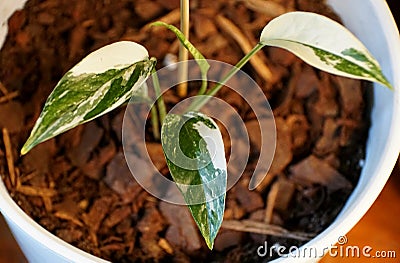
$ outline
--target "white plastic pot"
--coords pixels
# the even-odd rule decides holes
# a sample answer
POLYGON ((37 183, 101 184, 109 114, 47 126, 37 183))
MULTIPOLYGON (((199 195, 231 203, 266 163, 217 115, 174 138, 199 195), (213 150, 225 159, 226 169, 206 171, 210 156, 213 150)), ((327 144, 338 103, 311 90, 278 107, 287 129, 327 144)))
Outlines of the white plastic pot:
MULTIPOLYGON (((399 34, 393 18, 385 1, 381 0, 354 0, 350 1, 336 0, 330 0, 329 2, 335 10, 342 18, 346 26, 357 35, 379 61, 385 74, 395 86, 395 91, 391 91, 378 85, 374 86, 374 101, 372 111, 372 124, 367 145, 367 156, 360 180, 357 186, 338 217, 328 228, 304 246, 321 250, 336 243, 339 236, 345 235, 361 218, 371 206, 384 186, 394 166, 400 150, 400 47, 399 34)), ((2 182, 0 180, 0 209, 22 250, 30 262, 107 262, 72 246, 51 234, 27 216, 11 198, 2 182)), ((7 30, 7 19, 14 11, 23 6, 26 0, 1 0, 0 5, 0 46, 2 46, 7 30)), ((319 258, 298 258, 299 262, 315 262, 319 258)), ((293 262, 293 259, 280 258, 275 262, 293 262)))

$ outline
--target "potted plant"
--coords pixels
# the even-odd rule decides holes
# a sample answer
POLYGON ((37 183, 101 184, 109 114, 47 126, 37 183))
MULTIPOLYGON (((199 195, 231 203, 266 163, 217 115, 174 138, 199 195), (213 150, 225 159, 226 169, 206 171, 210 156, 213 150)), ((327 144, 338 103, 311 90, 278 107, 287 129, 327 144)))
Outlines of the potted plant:
MULTIPOLYGON (((42 115, 38 123, 35 127, 31 137, 23 148, 22 152, 25 153, 36 144, 55 135, 72 127, 81 122, 91 119, 95 117, 104 111, 106 111, 126 101, 128 97, 130 97, 131 93, 124 97, 127 94, 119 94, 122 96, 115 99, 114 97, 108 98, 103 102, 112 102, 112 103, 104 106, 97 103, 94 103, 96 107, 84 109, 82 118, 74 118, 80 114, 68 114, 73 119, 63 119, 62 115, 60 116, 53 114, 59 109, 66 105, 64 101, 59 102, 58 99, 68 95, 69 91, 65 85, 69 85, 70 82, 75 82, 74 77, 82 75, 91 77, 92 80, 99 81, 89 74, 92 73, 98 74, 112 69, 112 74, 118 73, 117 82, 115 82, 114 75, 104 83, 99 87, 106 86, 107 90, 115 85, 120 88, 125 86, 129 88, 134 87, 137 79, 132 79, 131 76, 142 77, 142 75, 150 75, 150 71, 153 66, 154 61, 146 59, 147 54, 140 45, 124 42, 122 42, 116 45, 126 45, 126 48, 130 49, 135 58, 131 60, 133 58, 125 57, 123 59, 124 61, 119 60, 111 62, 107 67, 103 67, 103 64, 100 64, 101 71, 92 72, 90 67, 94 64, 91 60, 93 57, 102 59, 107 57, 101 52, 111 52, 106 48, 112 48, 111 53, 118 52, 116 49, 112 49, 116 44, 112 45, 93 53, 92 57, 89 56, 74 68, 64 77, 48 100, 42 115), (121 64, 125 66, 122 70, 132 70, 132 72, 118 72, 121 68, 121 64), (145 59, 142 65, 136 63, 141 63, 142 59, 145 59), (140 58, 136 60, 136 53, 140 58), (125 63, 127 58, 130 63, 125 63), (58 106, 53 109, 52 110, 52 106, 58 106), (48 117, 50 111, 50 120, 48 117), (135 80, 131 84, 131 80, 135 80), (124 81, 124 85, 120 84, 124 81), (138 72, 137 69, 141 69, 138 72), (119 103, 114 103, 115 102, 121 102, 119 103), (97 106, 100 105, 100 108, 97 106), (50 129, 48 129, 50 125, 50 129), (44 127, 42 131, 42 127, 44 127)), ((312 64, 315 65, 322 61, 322 65, 317 65, 321 67, 331 66, 331 71, 335 71, 335 69, 343 70, 344 68, 340 66, 335 68, 334 66, 341 65, 334 63, 340 58, 329 56, 323 52, 323 44, 320 49, 314 49, 314 55, 316 55, 317 60, 311 56, 310 60, 310 54, 305 51, 303 52, 299 46, 293 48, 293 44, 301 39, 293 39, 287 38, 291 44, 283 43, 277 41, 277 37, 280 39, 285 36, 279 35, 282 31, 280 29, 289 23, 283 20, 291 15, 287 16, 282 16, 281 20, 277 19, 270 23, 262 33, 261 36, 260 43, 249 54, 253 54, 266 44, 269 44, 287 48, 293 51, 298 55, 312 64)), ((200 206, 209 212, 207 216, 209 220, 202 221, 198 215, 196 216, 196 211, 198 211, 199 202, 191 203, 192 194, 190 191, 186 192, 181 186, 180 190, 184 193, 184 198, 186 203, 190 203, 190 207, 195 220, 200 228, 202 233, 205 238, 208 245, 211 249, 215 236, 222 221, 223 209, 223 205, 225 196, 219 194, 217 195, 219 202, 215 203, 212 200, 202 204, 200 201, 200 206), (214 223, 210 225, 206 223, 209 222, 213 214, 215 217, 215 225, 214 223), (205 230, 201 228, 205 226, 205 230)), ((177 146, 170 148, 169 141, 173 139, 174 129, 175 125, 179 125, 181 121, 179 116, 176 124, 177 115, 173 115, 170 119, 166 118, 163 124, 163 130, 162 137, 164 152, 167 157, 169 169, 170 169, 174 178, 178 183, 182 183, 182 174, 187 178, 187 172, 181 170, 169 159, 168 153, 177 146)), ((212 129, 210 128, 216 129, 216 124, 205 115, 193 113, 189 113, 188 115, 182 115, 189 120, 195 120, 195 123, 199 122, 205 125, 204 129, 202 131, 205 132, 205 135, 201 132, 199 127, 197 130, 200 137, 206 138, 206 135, 214 139, 217 145, 221 145, 222 141, 221 137, 210 132, 207 128, 212 129)), ((176 29, 164 24, 162 24, 175 32, 183 43, 187 46, 197 60, 202 70, 203 76, 204 78, 204 73, 207 66, 203 64, 204 62, 203 58, 185 38, 176 29)), ((352 49, 351 50, 352 45, 350 45, 344 50, 339 51, 346 51, 342 55, 351 57, 354 59, 365 62, 366 57, 352 49)), ((380 76, 379 71, 377 76, 371 73, 378 73, 376 72, 366 72, 371 74, 367 77, 371 77, 376 81, 386 84, 390 86, 384 77, 380 76)), ((202 103, 202 98, 196 100, 189 106, 191 110, 198 110, 203 102, 202 103)), ((78 105, 84 105, 87 101, 89 106, 93 98, 91 93, 86 96, 82 100, 78 105)), ((190 124, 193 126, 185 127, 189 132, 186 137, 195 132, 193 123, 190 124)), ((377 69, 376 64, 372 61, 367 68, 373 71, 377 69)), ((216 148, 217 159, 224 159, 221 154, 220 148, 216 148)), ((204 180, 200 171, 193 177, 197 180, 204 180)), ((228 80, 227 79, 237 71, 235 67, 222 81, 228 80)), ((208 95, 212 95, 220 88, 217 84, 217 88, 209 90, 208 95)), ((226 174, 226 167, 220 163, 218 164, 222 170, 222 174, 226 174)), ((250 56, 238 63, 238 67, 242 66, 244 61, 248 60, 250 56)), ((159 100, 158 109, 162 112, 162 102, 159 100)), ((302 21, 306 21, 307 17, 297 20, 300 25, 302 21)), ((368 159, 368 154, 367 156, 367 162, 364 171, 369 168, 368 159)), ((297 13, 293 15, 308 16, 308 14, 303 14, 297 13)), ((144 81, 139 81, 137 88, 139 88, 144 81)), ((300 46, 304 44, 310 46, 311 42, 304 42, 300 46)), ((67 107, 66 111, 74 105, 70 103, 67 107)), ((398 153, 398 148, 393 148, 396 146, 392 146, 393 150, 398 153)), ((309 243, 309 244, 318 241, 318 237, 309 243)), ((331 236, 326 238, 332 242, 332 233, 331 236)), ((161 113, 159 118, 164 119, 163 113, 161 113)), ((207 196, 207 192, 203 190, 202 194, 207 196)), ((199 145, 195 144, 195 148, 201 148, 199 145)), ((206 180, 210 174, 206 172, 206 180)), ((208 152, 213 152, 207 146, 208 152)), ((21 220, 27 220, 24 215, 21 220)), ((310 19, 315 19, 315 17, 311 15, 310 19)), ((211 174, 218 170, 215 170, 214 167, 211 174)), ((223 185, 223 182, 216 185, 218 186, 223 185)), ((340 9, 340 3, 336 7, 340 9)), ((209 98, 203 97, 203 101, 209 98)), ((394 156, 391 161, 394 163, 394 156)), ((288 32, 292 32, 289 27, 288 32)), ((387 93, 390 98, 391 93, 387 93)), ((79 261, 79 259, 74 259, 74 261, 79 261)), ((348 206, 352 203, 349 201, 348 206)), ((310 24, 309 20, 306 24, 310 24)), ((355 72, 347 72, 347 74, 355 72)), ((340 218, 334 222, 338 222, 340 218)), ((104 96, 103 99, 107 97, 108 96, 104 96)), ((17 238, 18 240, 18 234, 16 234, 17 238)), ((76 252, 73 248, 74 254, 76 252)), ((120 50, 121 46, 117 49, 120 50)), ((153 117, 158 115, 154 114, 153 117)), ((287 21, 293 21, 292 19, 287 21)), ((318 21, 317 19, 312 21, 318 21)), ((330 26, 328 24, 324 26, 330 26)), ((303 37, 303 34, 299 35, 303 37)), ((351 44, 357 44, 356 42, 351 44)), ((349 69, 346 66, 345 69, 349 69)), ((82 82, 82 79, 78 80, 82 82)), ((79 107, 77 109, 79 113, 79 107)), ((184 126, 187 124, 181 124, 184 126)), ((155 131, 154 127, 152 131, 155 131)), ((175 135, 179 137, 181 135, 175 135)), ((224 186, 222 190, 225 190, 224 186)), ((199 196, 196 193, 195 196, 199 196)), ((358 197, 362 199, 362 196, 358 197)), ((7 208, 7 205, 3 206, 7 208)), ((309 48, 306 50, 310 51, 309 48)), ((353 224, 357 221, 356 219, 353 224)), ((33 255, 32 254, 34 260, 34 253, 33 255)), ((156 93, 158 92, 156 88, 156 93)), ((340 227, 335 229, 340 229, 340 227)), ((362 212, 360 216, 361 218, 362 212)), ((23 244, 22 246, 24 250, 23 244)))

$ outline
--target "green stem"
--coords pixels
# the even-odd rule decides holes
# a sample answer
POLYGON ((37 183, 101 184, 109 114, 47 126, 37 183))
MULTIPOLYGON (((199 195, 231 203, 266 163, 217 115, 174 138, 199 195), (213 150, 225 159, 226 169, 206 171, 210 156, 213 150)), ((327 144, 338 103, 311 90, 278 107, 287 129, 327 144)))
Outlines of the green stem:
POLYGON ((202 79, 202 84, 197 95, 204 95, 206 91, 208 82, 207 79, 207 74, 203 74, 203 72, 201 77, 202 79))
POLYGON ((201 107, 205 105, 210 98, 210 97, 215 95, 236 73, 251 59, 251 57, 264 47, 265 45, 261 43, 259 43, 247 54, 224 76, 222 80, 205 94, 206 96, 197 97, 193 102, 188 108, 187 111, 198 111, 201 107))
POLYGON ((160 134, 159 121, 157 109, 155 105, 153 105, 151 109, 151 122, 153 131, 153 135, 155 140, 159 140, 160 138, 160 134))
POLYGON ((152 77, 155 94, 155 95, 157 99, 157 105, 159 113, 160 119, 160 123, 162 124, 166 116, 166 107, 162 96, 161 91, 160 85, 157 73, 154 68, 153 70, 152 77))

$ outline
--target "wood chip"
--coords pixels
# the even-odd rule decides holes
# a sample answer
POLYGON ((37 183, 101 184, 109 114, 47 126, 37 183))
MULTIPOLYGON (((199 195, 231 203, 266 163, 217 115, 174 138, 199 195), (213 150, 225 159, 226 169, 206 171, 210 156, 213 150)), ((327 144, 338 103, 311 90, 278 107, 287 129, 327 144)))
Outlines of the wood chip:
POLYGON ((144 235, 154 235, 154 236, 159 232, 163 230, 164 228, 165 221, 162 219, 164 219, 159 211, 159 210, 154 207, 150 206, 147 206, 145 212, 142 219, 138 222, 137 227, 138 230, 144 235))
POLYGON ((47 141, 40 144, 35 147, 27 154, 23 156, 22 161, 25 169, 29 171, 33 171, 39 174, 39 175, 48 174, 50 170, 53 163, 54 163, 53 156, 57 150, 56 142, 53 138, 47 141))
POLYGON ((11 134, 15 134, 19 132, 24 131, 26 128, 25 124, 26 110, 25 112, 23 105, 19 102, 15 101, 11 101, 6 103, 0 104, 0 127, 3 128, 7 128, 8 133, 11 134))
POLYGON ((242 232, 235 231, 231 230, 223 229, 218 234, 215 240, 214 247, 216 251, 223 251, 229 247, 240 246, 240 245, 243 240, 244 233, 242 232))
POLYGON ((85 214, 83 214, 83 220, 88 227, 90 228, 93 233, 97 232, 104 218, 107 214, 113 201, 109 196, 105 196, 101 198, 96 200, 90 209, 89 213, 85 214))
POLYGON ((205 16, 201 15, 194 15, 193 18, 196 22, 195 24, 194 22, 194 30, 197 37, 201 40, 207 39, 206 38, 217 34, 217 28, 213 21, 209 18, 205 16))
POLYGON ((341 109, 341 113, 342 117, 356 119, 354 120, 359 120, 362 118, 364 102, 361 83, 359 81, 347 78, 341 77, 332 77, 333 81, 337 84, 338 88, 338 92, 340 96, 340 100, 342 108, 341 109))
POLYGON ((69 243, 71 243, 75 242, 83 237, 84 234, 83 233, 81 230, 73 228, 69 228, 67 229, 57 229, 56 231, 56 235, 65 241, 69 243))
POLYGON ((292 146, 294 154, 295 155, 298 153, 303 153, 309 144, 310 143, 309 134, 309 129, 310 129, 308 121, 305 115, 299 114, 292 114, 287 117, 286 122, 289 127, 290 131, 291 129, 292 146))
POLYGON ((237 184, 232 190, 233 193, 243 209, 247 212, 250 213, 254 211, 264 207, 264 202, 259 192, 255 191, 251 191, 246 187, 241 184, 237 184))
POLYGON ((123 207, 115 209, 107 218, 104 223, 105 226, 110 228, 113 227, 119 223, 127 217, 132 213, 131 208, 132 207, 127 206, 123 206, 123 207))
POLYGON ((288 85, 287 86, 283 91, 283 95, 281 95, 281 101, 278 107, 273 111, 275 116, 285 116, 289 114, 291 109, 291 105, 296 89, 296 85, 298 81, 299 75, 300 71, 301 73, 301 68, 299 64, 295 64, 292 68, 293 75, 290 80, 288 85))
POLYGON ((316 112, 321 116, 328 117, 335 117, 338 115, 339 111, 339 105, 337 101, 337 92, 332 83, 328 73, 324 72, 320 72, 321 80, 321 85, 318 86, 319 90, 319 96, 318 100, 315 105, 316 112))
POLYGON ((132 189, 138 189, 137 184, 132 175, 127 165, 125 158, 123 153, 118 152, 113 158, 106 168, 106 175, 103 179, 106 185, 117 193, 122 196, 126 193, 133 193, 132 189))
POLYGON ((274 209, 275 209, 281 212, 287 211, 288 208, 293 198, 296 189, 295 188, 295 184, 289 180, 283 177, 279 177, 279 178, 276 184, 277 184, 277 197, 274 203, 274 209))
POLYGON ((84 25, 77 25, 72 31, 69 42, 70 53, 69 54, 69 59, 73 59, 79 55, 82 55, 84 48, 83 48, 85 41, 87 37, 86 28, 84 25))
POLYGON ((252 120, 245 122, 246 129, 249 135, 250 142, 251 144, 251 148, 250 148, 253 153, 260 153, 262 146, 263 146, 262 141, 260 126, 260 124, 258 120, 256 119, 254 120, 252 120))
POLYGON ((179 8, 180 5, 180 1, 178 0, 167 0, 169 1, 161 0, 156 0, 156 2, 165 8, 169 10, 170 10, 174 9, 179 8))
POLYGON ((101 149, 99 153, 92 158, 87 164, 83 166, 82 170, 83 170, 84 174, 90 178, 97 180, 101 178, 103 169, 103 166, 112 160, 116 153, 116 149, 115 144, 111 143, 101 149))
POLYGON ((134 9, 136 14, 145 20, 149 20, 155 18, 162 13, 162 11, 163 7, 157 3, 155 2, 145 0, 143 1, 135 1, 135 5, 134 9))
POLYGON ((259 12, 264 14, 272 18, 276 17, 283 14, 287 12, 286 8, 278 3, 275 2, 270 0, 237 0, 238 2, 242 2, 250 9, 256 12, 259 12))
POLYGON ((80 167, 84 166, 88 162, 96 147, 99 144, 104 133, 104 130, 99 127, 95 122, 88 122, 84 127, 82 132, 79 137, 78 135, 79 141, 77 144, 72 147, 68 149, 67 154, 68 157, 75 166, 80 167))
POLYGON ((198 230, 188 209, 185 207, 171 204, 161 201, 159 205, 162 214, 170 224, 169 228, 167 230, 165 237, 172 245, 184 248, 188 251, 193 252, 201 248, 201 240, 198 234, 198 230))
POLYGON ((311 154, 310 156, 297 164, 290 167, 291 177, 289 178, 302 185, 320 184, 325 186, 331 191, 335 191, 339 189, 351 189, 351 183, 341 174, 327 163, 311 154))
POLYGON ((274 174, 278 174, 282 172, 292 160, 293 156, 292 149, 292 144, 291 131, 288 126, 285 120, 280 117, 275 118, 277 135, 276 140, 276 146, 274 158, 270 168, 269 173, 274 174))
POLYGON ((310 66, 304 66, 303 64, 302 71, 297 73, 300 75, 297 78, 295 90, 295 96, 300 99, 305 99, 307 98, 317 90, 319 89, 320 82, 314 69, 310 66))
POLYGON ((322 157, 327 155, 331 153, 337 153, 338 150, 340 145, 339 136, 340 132, 339 132, 341 127, 340 126, 337 120, 332 118, 326 118, 324 121, 323 129, 321 137, 318 140, 315 145, 313 152, 316 156, 322 157))
MULTIPOLYGON (((169 24, 175 24, 179 22, 180 18, 180 9, 178 8, 171 11, 171 12, 164 16, 157 19, 157 21, 160 21, 169 24)), ((151 24, 155 21, 152 21, 144 26, 141 31, 143 32, 148 30, 150 29, 153 31, 151 32, 156 32, 160 30, 163 30, 163 27, 152 27, 151 24)))

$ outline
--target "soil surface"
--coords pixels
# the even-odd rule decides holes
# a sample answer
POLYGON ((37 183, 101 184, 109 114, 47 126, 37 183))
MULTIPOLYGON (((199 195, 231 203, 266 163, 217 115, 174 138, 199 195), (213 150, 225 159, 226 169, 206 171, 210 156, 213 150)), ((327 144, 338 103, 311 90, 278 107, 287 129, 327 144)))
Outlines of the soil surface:
MULTIPOLYGON (((208 250, 187 208, 173 205, 158 200, 143 190, 133 178, 126 164, 122 149, 121 134, 123 107, 96 120, 76 128, 36 147, 24 157, 20 157, 19 152, 35 122, 47 97, 63 74, 88 53, 104 45, 120 40, 132 40, 143 44, 158 61, 161 67, 167 54, 177 55, 179 44, 172 33, 162 29, 149 28, 146 24, 157 19, 179 26, 179 0, 104 0, 31 0, 9 20, 9 33, 0 55, 0 127, 4 133, 0 140, 0 173, 13 198, 27 214, 48 230, 64 240, 94 255, 117 262, 188 262, 192 260, 208 262, 259 262, 270 258, 257 256, 257 248, 265 242, 297 247, 330 225, 340 211, 357 182, 364 156, 364 149, 369 123, 365 83, 319 72, 287 52, 277 48, 265 48, 259 56, 259 64, 246 66, 245 70, 258 82, 269 99, 275 115, 277 130, 277 149, 271 169, 257 191, 249 191, 247 186, 261 148, 258 124, 253 113, 238 94, 225 88, 217 95, 235 107, 246 124, 251 142, 251 159, 241 179, 227 194, 224 222, 215 242, 214 251, 208 250), (273 74, 270 78, 258 73, 267 66, 273 74)), ((243 56, 246 44, 254 45, 261 30, 267 21, 284 12, 294 10, 314 11, 340 20, 322 1, 302 0, 241 1, 237 0, 192 0, 191 5, 191 40, 206 57, 234 64, 243 56), (231 33, 238 30, 241 34, 235 36, 231 33)), ((157 167, 168 177, 161 146, 149 136, 148 148, 157 167)), ((172 89, 164 96, 169 108, 180 100, 172 89)))

